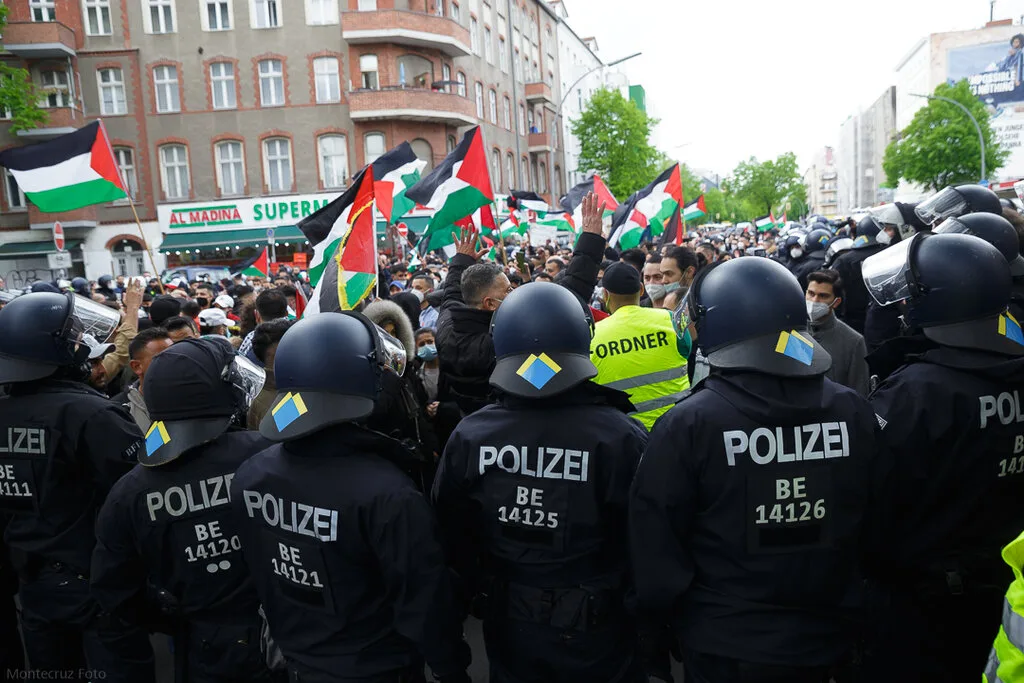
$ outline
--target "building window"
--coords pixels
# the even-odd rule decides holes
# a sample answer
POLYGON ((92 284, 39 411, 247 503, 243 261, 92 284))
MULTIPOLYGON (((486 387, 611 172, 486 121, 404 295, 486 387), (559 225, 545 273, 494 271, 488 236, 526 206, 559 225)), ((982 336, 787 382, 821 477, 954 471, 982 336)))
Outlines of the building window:
MULTIPOLYGON (((137 196, 138 187, 133 153, 132 149, 124 147, 115 147, 113 150, 116 163, 124 185, 131 200, 134 200, 137 196)), ((127 203, 130 200, 124 199, 117 202, 127 203)))
POLYGON ((548 193, 548 183, 547 168, 545 162, 540 162, 539 167, 539 185, 541 193, 548 193))
POLYGON ((348 182, 347 142, 345 137, 340 135, 326 135, 319 138, 318 143, 321 176, 324 188, 344 188, 348 182))
POLYGON ((317 103, 333 103, 340 102, 340 91, 338 59, 333 57, 323 57, 314 59, 315 91, 317 103))
POLYGON ((358 11, 375 11, 377 8, 377 4, 376 0, 358 0, 358 11))
POLYGON ((175 13, 174 0, 145 0, 148 4, 148 11, 147 16, 150 32, 154 34, 162 34, 175 32, 175 13))
POLYGON ((443 87, 444 92, 451 92, 451 89, 448 83, 451 79, 451 69, 449 65, 443 63, 442 68, 442 79, 445 83, 444 88, 443 87))
POLYGON ((362 89, 368 89, 375 90, 379 88, 378 73, 378 60, 376 55, 370 54, 360 56, 360 69, 362 85, 362 89))
POLYGON ((87 34, 92 36, 105 35, 110 35, 112 31, 110 16, 109 0, 85 0, 86 23, 86 28, 87 34))
POLYGON ((285 104, 283 75, 283 66, 281 60, 269 59, 259 61, 260 98, 262 107, 281 106, 285 104))
POLYGON ((242 195, 245 191, 245 176, 242 143, 237 141, 227 141, 216 144, 217 178, 219 187, 222 196, 242 195))
POLYGON ((489 27, 484 27, 484 52, 487 63, 492 64, 494 63, 492 32, 489 27))
POLYGON ((156 108, 158 113, 172 113, 180 111, 180 99, 177 67, 163 65, 155 67, 153 73, 156 96, 156 108))
POLYGON ((6 195, 7 196, 8 206, 11 210, 26 210, 27 208, 25 196, 17 183, 13 175, 6 168, 4 171, 6 195))
POLYGON ((234 66, 232 62, 216 62, 210 65, 210 72, 213 109, 232 109, 237 108, 234 66))
POLYGON ((230 30, 232 27, 230 5, 228 0, 204 0, 205 4, 205 10, 204 14, 205 24, 204 29, 210 31, 217 31, 230 30))
POLYGON ((161 168, 161 177, 164 193, 167 199, 184 199, 188 197, 190 188, 187 150, 184 145, 168 145, 160 148, 161 168))
POLYGON ((39 102, 40 106, 45 108, 64 107, 69 106, 70 98, 68 84, 68 76, 66 72, 62 71, 44 71, 40 74, 42 85, 42 95, 39 102))
POLYGON ((498 40, 499 60, 501 71, 506 74, 508 73, 508 51, 506 39, 501 35, 498 40))
POLYGON ((456 137, 452 135, 447 136, 446 147, 447 153, 450 153, 454 151, 457 145, 456 137))
POLYGON ((55 0, 30 0, 29 3, 33 22, 55 22, 55 0))
POLYGON ((126 113, 126 101, 122 70, 118 68, 99 69, 97 76, 100 94, 101 114, 106 115, 121 115, 126 113))
POLYGON ((518 113, 518 118, 517 122, 518 126, 517 131, 519 135, 525 135, 526 127, 526 110, 524 104, 520 102, 518 113))
POLYGON ((467 82, 466 75, 460 71, 457 75, 458 87, 458 94, 463 97, 467 97, 467 92, 466 88, 467 82))
POLYGON ((331 25, 339 23, 339 16, 337 0, 306 0, 306 21, 307 25, 331 25))
POLYGON ((290 140, 282 138, 272 138, 264 141, 264 152, 265 176, 269 192, 287 192, 292 190, 292 169, 290 149, 290 140))
POLYGON ((521 66, 522 62, 518 58, 518 50, 513 58, 514 60, 514 74, 516 82, 522 82, 523 78, 523 74, 521 66))
POLYGON ((449 10, 451 19, 460 24, 460 8, 458 3, 454 1, 450 3, 449 10))
POLYGON ((501 154, 499 149, 494 149, 492 152, 491 165, 491 176, 492 187, 501 187, 501 154))
POLYGON ((473 54, 479 54, 480 50, 479 25, 477 19, 472 16, 470 20, 471 47, 473 54))
POLYGON ((505 187, 506 191, 510 189, 514 183, 514 158, 513 154, 509 153, 506 155, 505 172, 505 180, 506 184, 505 187))
POLYGON ((475 85, 475 94, 476 114, 478 119, 483 119, 484 115, 484 91, 481 83, 477 82, 475 85))
POLYGON ((491 89, 488 94, 489 115, 491 123, 497 125, 498 121, 497 112, 497 96, 495 90, 491 89))
POLYGON ((520 180, 523 185, 520 189, 525 190, 530 190, 530 183, 529 164, 526 157, 522 157, 520 167, 520 180))
POLYGON ((280 4, 279 0, 252 0, 251 13, 252 11, 252 27, 260 29, 281 27, 282 23, 280 13, 280 4))
POLYGON ((383 134, 379 133, 367 133, 364 138, 364 147, 365 163, 368 165, 385 153, 385 139, 383 134))
POLYGON ((555 191, 557 196, 562 196, 562 179, 560 166, 555 165, 555 191))
POLYGON ((433 10, 433 14, 436 16, 443 17, 445 13, 444 8, 443 0, 433 0, 434 9, 433 10))
POLYGON ((511 131, 512 127, 511 118, 511 104, 510 100, 507 96, 503 98, 503 125, 505 129, 511 131))

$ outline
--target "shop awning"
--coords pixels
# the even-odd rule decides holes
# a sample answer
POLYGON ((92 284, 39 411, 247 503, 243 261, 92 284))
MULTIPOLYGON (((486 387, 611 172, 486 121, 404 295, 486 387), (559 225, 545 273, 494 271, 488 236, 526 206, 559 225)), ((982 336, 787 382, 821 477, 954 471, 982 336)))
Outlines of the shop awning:
MULTIPOLYGON (((173 232, 166 235, 160 247, 160 251, 166 253, 186 249, 229 247, 237 247, 259 246, 267 244, 267 234, 265 229, 243 229, 237 230, 181 233, 173 232)), ((305 238, 301 231, 295 226, 275 227, 275 242, 304 242, 305 238)))
MULTIPOLYGON (((36 256, 44 256, 57 251, 52 240, 47 241, 25 242, 17 242, 0 245, 0 259, 11 259, 36 256)), ((65 246, 65 251, 72 251, 80 247, 82 240, 67 240, 65 246)))

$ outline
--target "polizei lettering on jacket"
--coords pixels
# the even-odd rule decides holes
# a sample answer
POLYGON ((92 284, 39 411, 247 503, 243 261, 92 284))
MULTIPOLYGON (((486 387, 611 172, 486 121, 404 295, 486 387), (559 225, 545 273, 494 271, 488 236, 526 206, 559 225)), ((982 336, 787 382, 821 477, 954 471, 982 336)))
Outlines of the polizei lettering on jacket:
POLYGON ((230 485, 234 473, 183 484, 183 486, 173 486, 163 491, 151 491, 146 494, 146 504, 152 521, 156 521, 158 510, 171 517, 179 517, 188 512, 195 512, 230 504, 230 485))
POLYGON ((483 474, 488 468, 496 467, 510 473, 534 478, 584 482, 588 481, 589 451, 539 446, 535 449, 525 446, 506 445, 501 447, 481 446, 479 452, 479 473, 483 474))
POLYGON ((311 537, 324 541, 337 541, 338 511, 317 507, 276 497, 271 494, 248 490, 244 490, 243 494, 247 513, 250 518, 255 518, 258 511, 267 525, 297 534, 311 537))
POLYGON ((979 396, 980 408, 980 428, 985 429, 988 425, 989 419, 993 417, 997 418, 1000 424, 1005 425, 1024 422, 1024 412, 1022 408, 1019 392, 1015 390, 1011 393, 1006 391, 996 396, 979 396))
POLYGON ((757 428, 749 433, 739 430, 722 432, 728 465, 736 466, 736 455, 747 454, 755 464, 764 465, 776 462, 780 463, 846 457, 850 455, 848 430, 846 422, 828 422, 789 427, 757 428))
POLYGON ((6 437, 6 442, 0 441, 0 454, 46 455, 46 430, 41 428, 19 427, 8 427, 5 432, 0 432, 0 438, 6 437))

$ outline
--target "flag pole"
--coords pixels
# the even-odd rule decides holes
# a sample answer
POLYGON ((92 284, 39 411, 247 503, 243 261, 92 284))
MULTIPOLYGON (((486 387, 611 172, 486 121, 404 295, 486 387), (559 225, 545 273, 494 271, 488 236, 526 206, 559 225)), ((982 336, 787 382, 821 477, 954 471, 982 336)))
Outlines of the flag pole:
POLYGON ((135 208, 134 199, 129 196, 129 203, 134 217, 143 246, 150 258, 154 271, 154 276, 157 280, 161 294, 165 293, 163 284, 159 274, 159 270, 155 261, 154 254, 144 234, 140 219, 135 208))

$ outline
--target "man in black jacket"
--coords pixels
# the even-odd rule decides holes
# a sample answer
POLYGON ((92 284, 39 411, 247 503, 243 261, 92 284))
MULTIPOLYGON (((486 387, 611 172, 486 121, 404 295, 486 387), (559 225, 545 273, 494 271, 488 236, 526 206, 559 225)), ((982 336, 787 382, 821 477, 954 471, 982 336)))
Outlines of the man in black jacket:
MULTIPOLYGON (((463 230, 456 242, 457 252, 450 262, 438 321, 436 338, 440 363, 439 396, 440 401, 455 401, 464 415, 474 412, 490 402, 489 378, 496 361, 490 330, 491 317, 512 287, 503 270, 495 264, 478 264, 478 260, 487 251, 475 249, 476 234, 463 230)), ((595 195, 583 204, 583 229, 571 261, 557 282, 586 302, 590 301, 604 255, 605 239, 602 234, 601 208, 595 195)))

